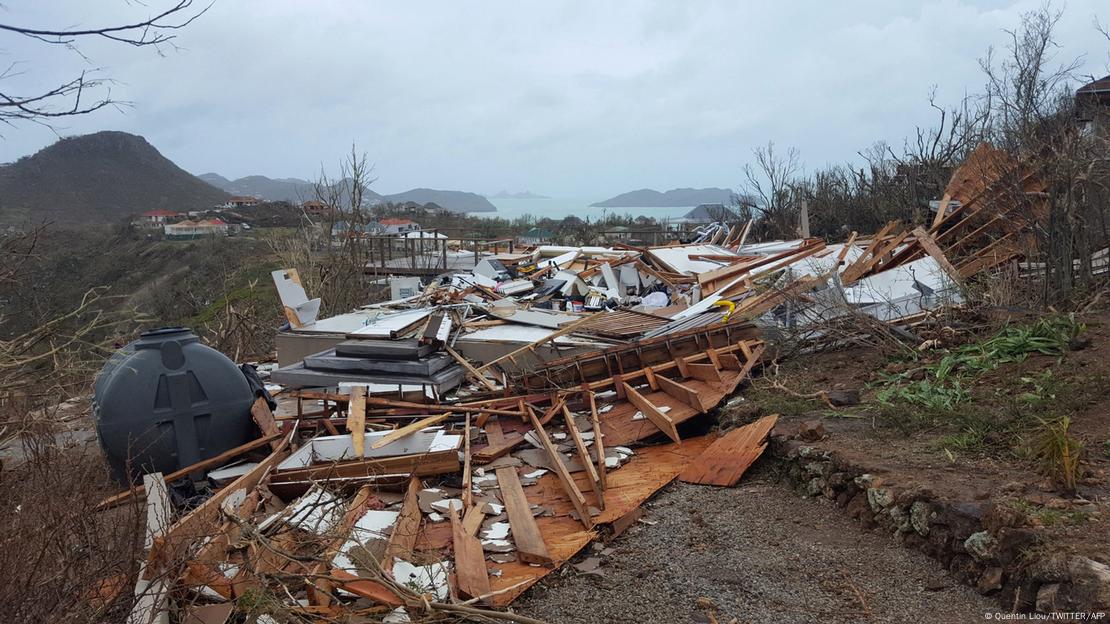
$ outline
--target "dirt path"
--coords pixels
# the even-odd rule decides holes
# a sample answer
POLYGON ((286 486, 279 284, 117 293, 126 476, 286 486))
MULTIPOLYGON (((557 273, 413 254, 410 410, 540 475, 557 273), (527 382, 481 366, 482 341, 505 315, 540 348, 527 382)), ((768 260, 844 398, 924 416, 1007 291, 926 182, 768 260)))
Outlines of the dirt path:
POLYGON ((801 499, 762 468, 748 475, 737 489, 723 489, 674 484, 646 506, 645 520, 656 524, 639 523, 606 547, 596 545, 591 556, 600 559, 599 575, 583 573, 569 565, 514 603, 514 610, 557 624, 615 622, 660 623, 712 622, 709 612, 722 624, 736 622, 983 622, 985 613, 999 610, 993 603, 952 579, 932 559, 905 549, 884 535, 865 533, 827 500, 801 499))

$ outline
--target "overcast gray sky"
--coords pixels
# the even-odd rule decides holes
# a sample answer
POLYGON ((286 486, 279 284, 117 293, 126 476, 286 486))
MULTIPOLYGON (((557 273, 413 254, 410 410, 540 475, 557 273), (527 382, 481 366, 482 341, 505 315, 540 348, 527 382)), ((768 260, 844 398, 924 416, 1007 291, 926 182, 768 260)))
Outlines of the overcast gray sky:
MULTIPOLYGON (((11 35, 0 35, 0 61, 22 61, 23 74, 4 81, 5 90, 27 92, 94 66, 117 81, 112 95, 135 106, 65 121, 59 131, 63 136, 113 128, 143 135, 165 155, 192 173, 217 172, 226 176, 314 177, 322 165, 332 169, 353 141, 376 165, 377 191, 391 193, 417 186, 485 192, 528 190, 561 197, 601 198, 640 187, 739 186, 753 147, 772 139, 781 147, 797 146, 808 168, 849 159, 878 139, 899 143, 917 125, 933 121, 926 97, 935 84, 940 102, 954 102, 983 84, 977 62, 989 45, 1001 45, 1023 11, 1039 6, 1042 0, 797 2, 562 2, 400 2, 256 0, 217 0, 208 13, 179 34, 179 50, 156 51, 94 41, 81 46, 88 62, 73 52, 11 35)), ((6 0, 0 7, 0 22, 34 26, 94 26, 126 21, 168 4, 167 0, 6 0)), ((1096 12, 1110 22, 1107 0, 1069 0, 1059 31, 1061 60, 1086 53, 1085 73, 1107 74, 1107 42, 1092 28, 1096 12)), ((9 161, 48 145, 57 137, 45 128, 28 125, 0 130, 0 161, 9 161)))

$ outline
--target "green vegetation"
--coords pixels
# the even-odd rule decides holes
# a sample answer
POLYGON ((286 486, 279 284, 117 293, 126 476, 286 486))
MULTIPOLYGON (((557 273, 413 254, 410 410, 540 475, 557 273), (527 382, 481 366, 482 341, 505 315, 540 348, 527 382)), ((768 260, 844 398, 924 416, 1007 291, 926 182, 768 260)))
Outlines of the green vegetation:
POLYGON ((1056 419, 1039 419, 1040 427, 1031 449, 1038 462, 1038 467, 1043 474, 1052 478, 1067 491, 1071 492, 1075 491, 1077 481, 1083 475, 1080 463, 1084 450, 1083 444, 1070 433, 1071 420, 1067 415, 1056 419))
POLYGON ((882 421, 906 433, 937 427, 951 431, 937 440, 935 446, 953 461, 956 455, 998 452, 1025 457, 1038 463, 1045 474, 1073 484, 1078 469, 1076 441, 1068 436, 1066 424, 1060 431, 1060 419, 1046 415, 1078 408, 1084 394, 1077 391, 1077 381, 1059 379, 1050 369, 1017 377, 998 376, 990 386, 977 382, 1002 365, 1022 362, 1034 354, 1061 356, 1084 327, 1069 316, 1053 316, 1026 325, 1005 327, 985 340, 961 346, 951 350, 935 361, 897 374, 883 374, 875 384, 877 404, 874 408, 882 421))
POLYGON ((958 347, 934 363, 917 370, 885 376, 878 384, 881 388, 877 395, 879 402, 888 405, 900 402, 933 410, 950 410, 972 398, 965 382, 995 369, 1004 364, 1024 361, 1030 354, 1061 355, 1066 352, 1068 345, 1084 328, 1071 316, 1055 316, 1045 318, 1026 326, 1007 326, 987 340, 958 347), (912 376, 923 374, 917 381, 912 376))
POLYGON ((1027 517, 1033 524, 1046 527, 1065 526, 1080 524, 1088 519, 1089 513, 1083 511, 1054 509, 1038 505, 1022 499, 1009 502, 1012 507, 1027 517))

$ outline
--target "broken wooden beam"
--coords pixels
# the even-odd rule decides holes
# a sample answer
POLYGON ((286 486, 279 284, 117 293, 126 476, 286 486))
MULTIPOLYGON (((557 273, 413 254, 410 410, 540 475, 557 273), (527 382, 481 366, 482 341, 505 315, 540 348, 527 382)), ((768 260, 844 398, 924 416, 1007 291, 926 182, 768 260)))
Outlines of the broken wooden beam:
POLYGON ((681 444, 681 440, 674 423, 667 414, 662 411, 645 397, 625 382, 623 388, 626 396, 631 403, 639 410, 658 428, 672 440, 676 443, 681 444))
POLYGON ((578 453, 579 459, 583 466, 587 476, 587 482, 594 493, 599 509, 604 510, 604 492, 599 475, 593 462, 572 414, 565 404, 563 409, 568 433, 572 440, 578 453))
POLYGON ((416 421, 392 431, 374 442, 369 446, 372 450, 381 448, 395 441, 413 434, 421 430, 438 424, 450 416, 451 412, 430 416, 422 420, 416 421))
POLYGON ((352 449, 356 458, 364 458, 366 405, 366 388, 361 386, 350 387, 350 399, 348 407, 348 417, 346 426, 352 437, 352 449))
MULTIPOLYGON (((517 556, 523 562, 543 565, 550 564, 552 560, 519 479, 519 475, 515 467, 496 468, 495 473, 501 493, 501 498, 508 516, 513 540, 517 550, 517 556)), ((499 422, 493 421, 487 423, 487 436, 492 444, 500 443, 505 439, 499 422)))
POLYGON ((585 528, 592 529, 593 523, 584 496, 577 486, 565 464, 561 455, 550 439, 542 424, 533 412, 529 410, 530 419, 537 436, 548 455, 555 473, 562 485, 585 528))

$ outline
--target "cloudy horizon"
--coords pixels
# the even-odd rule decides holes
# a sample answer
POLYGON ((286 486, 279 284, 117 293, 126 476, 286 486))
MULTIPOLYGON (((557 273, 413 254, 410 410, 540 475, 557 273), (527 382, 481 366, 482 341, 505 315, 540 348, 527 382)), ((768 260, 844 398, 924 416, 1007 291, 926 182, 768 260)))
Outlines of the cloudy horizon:
MULTIPOLYGON (((983 87, 979 60, 990 46, 1005 46, 1005 29, 1016 27, 1021 13, 1041 6, 1041 0, 907 3, 866 2, 741 6, 726 2, 512 3, 314 3, 218 0, 204 16, 179 33, 178 50, 155 51, 102 41, 82 42, 81 53, 7 34, 0 48, 5 66, 16 61, 21 74, 3 79, 6 91, 28 93, 97 67, 115 81, 111 95, 134 106, 62 121, 57 132, 63 136, 115 129, 142 135, 167 157, 192 174, 313 178, 323 167, 333 174, 353 141, 375 166, 375 191, 389 194, 421 186, 492 194, 502 190, 601 199, 636 188, 739 187, 752 149, 772 139, 780 148, 797 147, 808 170, 849 160, 878 140, 898 146, 915 128, 936 122, 927 99, 935 84, 938 104, 952 105, 983 87)), ((90 26, 132 21, 166 4, 162 2, 96 4, 66 0, 52 3, 10 2, 0 6, 0 22, 32 26, 90 26)), ((1072 0, 1057 28, 1060 62, 1084 55, 1080 75, 1107 74, 1107 42, 1093 27, 1097 15, 1110 22, 1110 11, 1095 0, 1072 0)), ((0 130, 0 163, 33 153, 57 140, 48 128, 25 124, 0 130)))

